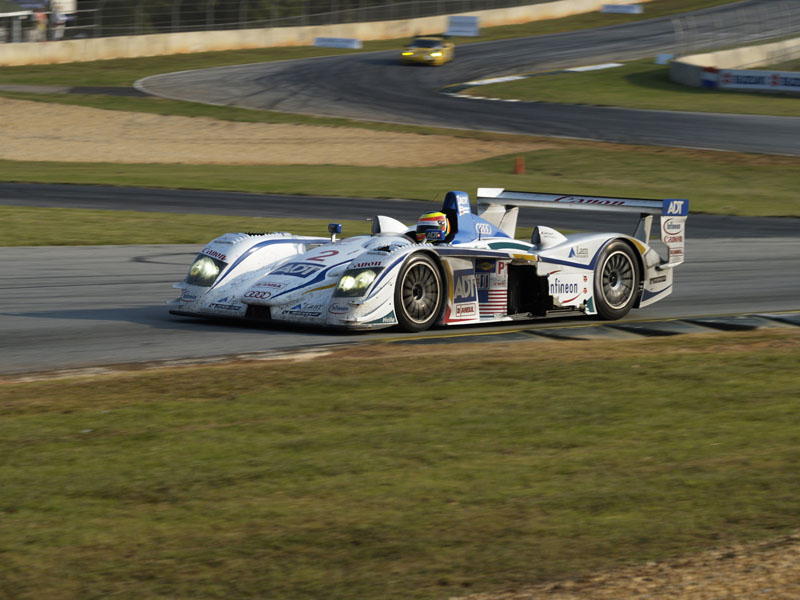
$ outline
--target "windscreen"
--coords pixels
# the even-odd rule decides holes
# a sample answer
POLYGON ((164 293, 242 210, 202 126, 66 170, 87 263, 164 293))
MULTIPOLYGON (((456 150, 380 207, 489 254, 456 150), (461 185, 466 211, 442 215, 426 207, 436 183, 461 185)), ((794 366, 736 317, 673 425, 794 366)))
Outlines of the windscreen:
POLYGON ((412 46, 423 48, 432 48, 441 47, 441 43, 436 40, 431 40, 422 39, 416 40, 412 43, 412 46))

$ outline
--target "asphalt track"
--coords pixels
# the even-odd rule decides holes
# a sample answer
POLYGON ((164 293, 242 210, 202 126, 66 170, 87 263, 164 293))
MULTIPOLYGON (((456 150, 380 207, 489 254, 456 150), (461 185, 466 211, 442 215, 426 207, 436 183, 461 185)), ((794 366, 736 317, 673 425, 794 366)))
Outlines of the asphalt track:
MULTIPOLYGON (((413 117, 424 124, 520 131, 525 122, 532 133, 647 143, 800 154, 799 119, 694 115, 534 104, 518 114, 512 105, 451 98, 434 92, 442 85, 495 74, 500 63, 506 71, 581 64, 650 55, 665 48, 666 22, 658 19, 632 28, 617 28, 460 48, 457 61, 443 69, 416 69, 396 66, 393 54, 369 54, 299 62, 258 65, 160 77, 146 81, 147 90, 180 88, 197 100, 283 110, 398 121, 413 117), (345 76, 357 77, 348 87, 345 76)), ((401 336, 392 331, 355 335, 316 331, 222 325, 170 316, 163 302, 175 296, 170 284, 183 279, 190 260, 201 246, 166 246, 2 248, 0 256, 0 374, 172 359, 197 359, 232 354, 265 352, 401 336)), ((629 315, 626 321, 740 313, 765 313, 797 310, 800 293, 800 242, 797 219, 748 219, 692 215, 687 224, 687 263, 678 268, 674 295, 657 304, 629 315)), ((431 204, 397 200, 310 198, 248 194, 72 186, 1 184, 0 204, 294 217, 304 208, 313 207, 315 216, 332 220, 361 218, 380 213, 411 222, 431 204)), ((630 226, 595 215, 522 212, 521 226, 544 222, 558 227, 629 230, 630 226)), ((486 333, 510 328, 475 327, 447 330, 486 333)), ((585 323, 585 319, 559 319, 557 325, 585 323)), ((542 321, 534 327, 553 327, 553 321, 542 321)))
MULTIPOLYGON (((372 340, 405 336, 393 331, 356 334, 227 325, 171 316, 163 302, 176 296, 171 284, 182 279, 199 246, 166 245, 162 246, 132 246, 3 248, 0 269, 0 329, 3 341, 0 359, 0 374, 132 362, 186 359, 372 340)), ((630 314, 626 321, 751 312, 776 312, 796 309, 800 286, 796 275, 800 270, 800 242, 798 238, 750 239, 694 239, 687 237, 687 263, 680 268, 674 294, 658 304, 630 314)), ((510 326, 498 327, 451 328, 446 333, 508 331, 510 326)), ((591 322, 584 318, 558 319, 559 325, 591 322)), ((535 322, 534 327, 553 327, 553 320, 535 322)))
MULTIPOLYGON (((455 97, 438 92, 445 87, 485 77, 533 72, 648 57, 673 50, 675 42, 671 18, 660 18, 625 25, 567 33, 474 44, 458 44, 455 61, 439 68, 399 65, 396 51, 351 54, 315 59, 245 65, 157 75, 137 82, 140 90, 164 97, 221 105, 358 119, 432 126, 589 139, 622 143, 714 149, 800 156, 800 118, 635 110, 596 106, 577 106, 527 102, 513 103, 455 97)), ((800 18, 800 2, 787 3, 776 0, 751 0, 704 11, 697 17, 697 36, 712 35, 713 28, 727 23, 741 25, 737 19, 744 7, 760 7, 762 11, 785 10, 785 18, 800 18)), ((736 41, 747 42, 746 35, 736 41)))

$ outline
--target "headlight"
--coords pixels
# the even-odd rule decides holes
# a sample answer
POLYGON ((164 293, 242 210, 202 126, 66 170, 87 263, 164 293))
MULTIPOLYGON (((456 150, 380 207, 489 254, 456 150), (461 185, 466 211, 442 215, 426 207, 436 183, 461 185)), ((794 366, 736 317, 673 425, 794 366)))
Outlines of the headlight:
POLYGON ((203 254, 199 254, 190 268, 186 280, 187 284, 205 287, 209 287, 215 282, 217 277, 226 264, 222 261, 215 259, 203 254))
POLYGON ((430 54, 432 55, 430 56, 434 57, 438 57, 442 56, 442 52, 434 52, 430 54))
POLYGON ((402 51, 402 56, 412 56, 414 53, 410 51, 404 51, 403 53, 402 51))
POLYGON ((355 297, 362 296, 366 294, 370 286, 376 279, 382 268, 367 268, 365 269, 348 269, 341 277, 334 293, 335 297, 355 297))

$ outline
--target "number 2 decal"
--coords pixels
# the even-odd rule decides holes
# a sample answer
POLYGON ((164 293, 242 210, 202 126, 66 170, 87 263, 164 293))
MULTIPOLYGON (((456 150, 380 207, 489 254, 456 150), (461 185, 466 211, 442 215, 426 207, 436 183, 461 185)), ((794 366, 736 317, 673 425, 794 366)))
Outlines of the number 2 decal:
POLYGON ((339 254, 338 250, 326 250, 313 257, 309 257, 307 260, 311 261, 315 261, 324 262, 326 258, 339 254))

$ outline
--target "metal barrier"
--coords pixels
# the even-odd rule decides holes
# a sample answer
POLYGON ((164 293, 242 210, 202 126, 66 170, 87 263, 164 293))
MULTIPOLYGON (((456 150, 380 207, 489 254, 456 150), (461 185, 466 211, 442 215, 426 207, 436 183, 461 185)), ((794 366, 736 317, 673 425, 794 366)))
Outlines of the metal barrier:
POLYGON ((713 50, 737 47, 766 40, 795 36, 800 34, 800 8, 798 0, 768 0, 759 4, 741 6, 733 5, 725 10, 708 10, 674 17, 672 21, 675 39, 675 55, 686 55, 703 51, 708 52, 713 50))

